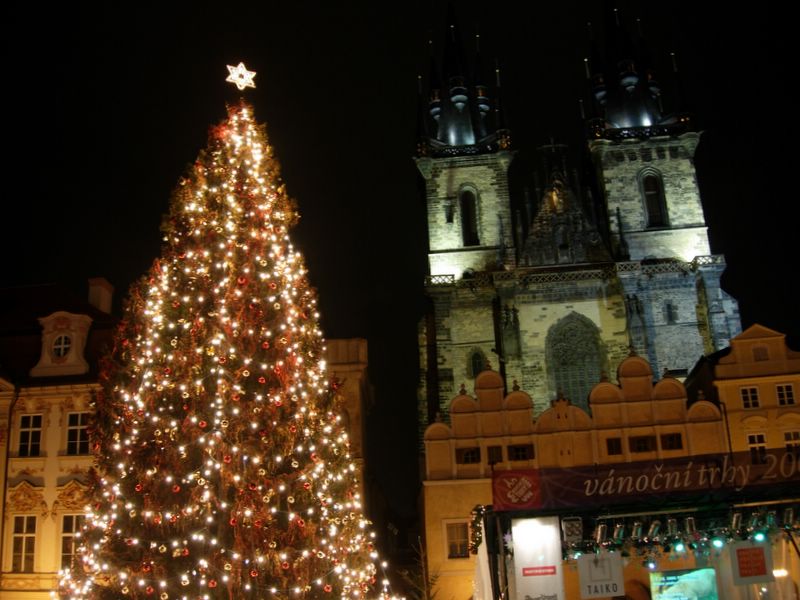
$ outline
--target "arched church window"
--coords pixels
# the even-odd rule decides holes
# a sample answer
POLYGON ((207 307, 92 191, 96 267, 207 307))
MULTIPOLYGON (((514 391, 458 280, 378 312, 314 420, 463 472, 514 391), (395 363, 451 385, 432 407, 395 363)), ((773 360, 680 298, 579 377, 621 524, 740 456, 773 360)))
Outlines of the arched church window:
POLYGON ((480 245, 478 227, 477 199, 474 191, 465 189, 460 192, 459 198, 461 214, 462 236, 464 246, 475 246, 480 245))
POLYGON ((575 405, 588 411, 588 395, 593 386, 600 381, 601 374, 604 370, 605 356, 597 327, 586 317, 573 312, 559 321, 550 328, 546 340, 546 356, 549 380, 554 387, 551 391, 553 395, 560 392, 575 405))
POLYGON ((645 206, 647 227, 663 227, 668 225, 668 219, 662 177, 656 172, 648 172, 641 178, 641 183, 645 206))
POLYGON ((482 351, 478 349, 473 349, 468 356, 467 373, 470 378, 474 378, 483 371, 488 369, 486 358, 482 351))

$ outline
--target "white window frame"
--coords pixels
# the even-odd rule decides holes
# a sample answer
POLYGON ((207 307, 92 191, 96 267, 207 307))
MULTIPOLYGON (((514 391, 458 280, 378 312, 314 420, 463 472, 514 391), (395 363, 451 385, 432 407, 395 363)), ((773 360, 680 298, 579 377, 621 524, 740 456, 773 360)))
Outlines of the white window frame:
POLYGON ((14 514, 10 516, 10 524, 9 565, 9 573, 35 573, 37 564, 37 535, 39 527, 38 519, 36 515, 24 513, 26 514, 14 514), (16 569, 15 561, 17 553, 15 551, 15 543, 18 538, 22 539, 21 569, 16 569), (32 519, 33 525, 33 532, 16 532, 17 519, 23 519, 23 529, 27 529, 28 519, 32 519), (26 554, 31 554, 31 569, 25 569, 25 558, 26 554), (26 552, 30 543, 31 547, 30 552, 26 552))
POLYGON ((444 555, 447 560, 461 560, 468 559, 470 556, 469 548, 470 536, 470 525, 468 519, 447 519, 443 521, 444 555), (466 534, 465 545, 466 551, 464 556, 451 556, 450 548, 451 546, 451 539, 449 533, 451 526, 457 526, 462 524, 466 530, 466 534))

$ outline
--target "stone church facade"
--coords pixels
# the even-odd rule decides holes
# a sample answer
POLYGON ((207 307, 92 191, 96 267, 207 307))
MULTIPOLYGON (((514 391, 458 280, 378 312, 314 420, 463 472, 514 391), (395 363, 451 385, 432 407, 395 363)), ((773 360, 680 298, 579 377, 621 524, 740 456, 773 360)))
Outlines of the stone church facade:
POLYGON ((433 60, 427 96, 421 98, 416 163, 425 183, 430 272, 425 285, 430 307, 419 328, 420 369, 419 408, 420 428, 445 417, 449 400, 488 366, 500 372, 508 390, 515 383, 533 396, 537 415, 560 396, 587 410, 590 387, 633 352, 647 359, 655 372, 683 377, 702 355, 724 347, 740 330, 738 305, 719 285, 725 258, 711 253, 693 160, 701 135, 688 114, 663 110, 660 86, 630 36, 621 28, 607 36, 609 40, 625 38, 628 43, 609 43, 604 52, 595 50, 589 65, 592 111, 585 121, 586 143, 595 176, 581 179, 570 167, 565 149, 554 144, 540 149, 545 184, 527 208, 511 196, 508 171, 515 154, 500 105, 499 74, 491 87, 482 76, 478 60, 468 65, 454 18, 449 25, 441 65, 433 60))

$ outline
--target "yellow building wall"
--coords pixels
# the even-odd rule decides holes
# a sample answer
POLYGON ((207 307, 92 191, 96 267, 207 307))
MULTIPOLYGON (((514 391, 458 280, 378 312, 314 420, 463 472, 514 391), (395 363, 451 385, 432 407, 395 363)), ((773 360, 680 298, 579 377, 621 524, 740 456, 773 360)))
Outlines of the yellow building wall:
POLYGON ((436 600, 466 600, 472 597, 476 558, 472 553, 466 558, 448 558, 448 547, 446 529, 448 523, 469 522, 472 509, 479 504, 492 504, 491 480, 489 478, 439 481, 424 481, 423 486, 423 503, 425 523, 425 544, 427 552, 429 577, 436 578, 435 588, 436 600))
POLYGON ((93 384, 79 384, 21 388, 17 397, 9 402, 10 416, 2 450, 4 457, 8 456, 7 478, 4 482, 4 500, 2 528, 2 547, 0 579, 0 600, 46 600, 57 586, 57 573, 61 566, 62 523, 64 515, 83 514, 86 486, 80 482, 93 462, 91 454, 67 455, 67 421, 69 413, 90 411, 91 396, 99 387, 93 384), (36 517, 33 572, 12 573, 14 520, 18 516, 32 516, 36 517), (22 457, 18 455, 20 419, 22 415, 42 415, 42 431, 39 457, 22 457))

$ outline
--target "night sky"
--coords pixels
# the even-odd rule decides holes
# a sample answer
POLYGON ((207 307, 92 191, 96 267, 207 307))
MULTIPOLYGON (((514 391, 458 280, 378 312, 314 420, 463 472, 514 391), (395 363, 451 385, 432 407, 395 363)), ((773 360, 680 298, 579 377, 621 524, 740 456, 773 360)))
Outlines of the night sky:
MULTIPOLYGON (((416 511, 416 325, 423 308, 422 285, 426 265, 423 203, 414 163, 417 74, 428 75, 428 37, 439 47, 445 24, 445 2, 411 0, 395 4, 361 0, 354 2, 187 3, 166 8, 139 2, 118 6, 59 3, 45 9, 30 1, 5 11, 5 123, 3 173, 2 284, 12 285, 58 281, 81 286, 89 276, 105 276, 115 285, 118 302, 134 279, 145 273, 160 249, 159 224, 177 180, 206 143, 208 127, 225 117, 225 104, 240 95, 225 79, 227 65, 244 61, 256 75, 257 89, 246 91, 280 161, 289 193, 297 200, 302 219, 294 234, 319 292, 326 337, 368 337, 375 404, 370 412, 369 456, 375 481, 385 490, 395 511, 410 518, 416 511)), ((640 16, 664 88, 670 85, 668 52, 677 52, 685 101, 705 132, 696 159, 713 252, 725 254, 729 265, 722 284, 740 303, 744 327, 756 321, 789 334, 794 347, 800 349, 800 319, 797 307, 797 172, 798 108, 788 88, 796 78, 789 16, 779 11, 722 14, 690 3, 619 3, 624 21, 640 16)), ((516 148, 523 149, 513 170, 522 180, 530 170, 532 149, 551 140, 572 145, 576 155, 582 142, 577 100, 586 92, 582 59, 587 54, 586 21, 602 24, 601 3, 545 2, 456 2, 461 28, 469 35, 479 24, 483 56, 500 59, 508 121, 516 148)))

